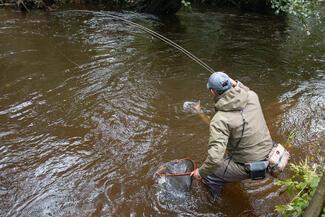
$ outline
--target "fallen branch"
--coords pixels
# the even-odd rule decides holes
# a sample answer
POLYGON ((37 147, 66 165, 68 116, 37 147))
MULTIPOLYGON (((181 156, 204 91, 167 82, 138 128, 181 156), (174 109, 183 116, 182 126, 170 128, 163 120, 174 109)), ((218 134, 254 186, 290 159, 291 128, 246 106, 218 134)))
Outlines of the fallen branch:
POLYGON ((19 0, 15 3, 18 5, 19 9, 21 4, 25 10, 29 13, 30 11, 26 5, 25 4, 23 0, 19 0))
POLYGON ((322 210, 325 205, 325 175, 323 172, 323 175, 319 182, 318 187, 317 187, 313 197, 312 198, 310 202, 308 207, 302 216, 305 217, 317 217, 321 215, 322 210))

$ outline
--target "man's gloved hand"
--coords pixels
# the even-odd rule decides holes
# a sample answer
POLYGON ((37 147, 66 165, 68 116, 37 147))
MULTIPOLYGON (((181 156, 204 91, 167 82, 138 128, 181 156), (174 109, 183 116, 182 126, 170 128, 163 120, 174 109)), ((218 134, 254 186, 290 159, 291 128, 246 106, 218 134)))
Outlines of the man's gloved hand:
POLYGON ((202 177, 200 176, 198 168, 196 169, 193 171, 192 171, 190 175, 194 177, 196 179, 202 179, 202 177))

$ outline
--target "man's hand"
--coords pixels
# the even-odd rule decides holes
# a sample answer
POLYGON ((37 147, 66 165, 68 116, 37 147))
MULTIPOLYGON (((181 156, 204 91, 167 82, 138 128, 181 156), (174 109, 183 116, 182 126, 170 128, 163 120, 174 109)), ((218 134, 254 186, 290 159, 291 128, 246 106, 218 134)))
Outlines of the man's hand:
POLYGON ((199 170, 198 169, 194 169, 196 170, 192 171, 190 175, 194 177, 196 179, 201 179, 202 178, 199 173, 199 170))
POLYGON ((201 108, 200 101, 198 102, 191 107, 198 113, 202 113, 203 112, 201 108))

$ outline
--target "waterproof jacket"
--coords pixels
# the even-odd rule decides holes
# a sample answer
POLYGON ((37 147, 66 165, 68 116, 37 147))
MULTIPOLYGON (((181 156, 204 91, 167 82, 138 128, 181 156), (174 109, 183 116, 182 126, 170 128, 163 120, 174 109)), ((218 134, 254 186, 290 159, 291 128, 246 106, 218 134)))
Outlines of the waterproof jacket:
POLYGON ((237 85, 219 96, 215 98, 215 108, 216 112, 210 123, 210 133, 208 147, 208 155, 204 163, 199 169, 200 176, 205 177, 215 171, 223 162, 226 149, 232 157, 233 161, 237 163, 246 163, 256 161, 265 160, 272 149, 272 140, 264 118, 257 94, 239 82, 237 82, 237 85), (245 126, 243 132, 243 121, 245 121, 245 126))

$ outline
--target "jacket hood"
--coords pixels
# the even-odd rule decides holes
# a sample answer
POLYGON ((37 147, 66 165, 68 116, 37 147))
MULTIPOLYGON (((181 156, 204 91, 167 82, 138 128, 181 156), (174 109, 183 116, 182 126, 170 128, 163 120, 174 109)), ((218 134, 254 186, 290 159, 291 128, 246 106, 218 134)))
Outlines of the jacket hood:
POLYGON ((248 102, 249 90, 246 86, 239 84, 236 85, 236 86, 227 91, 223 94, 217 97, 215 97, 215 109, 218 111, 239 111, 245 108, 248 102))

